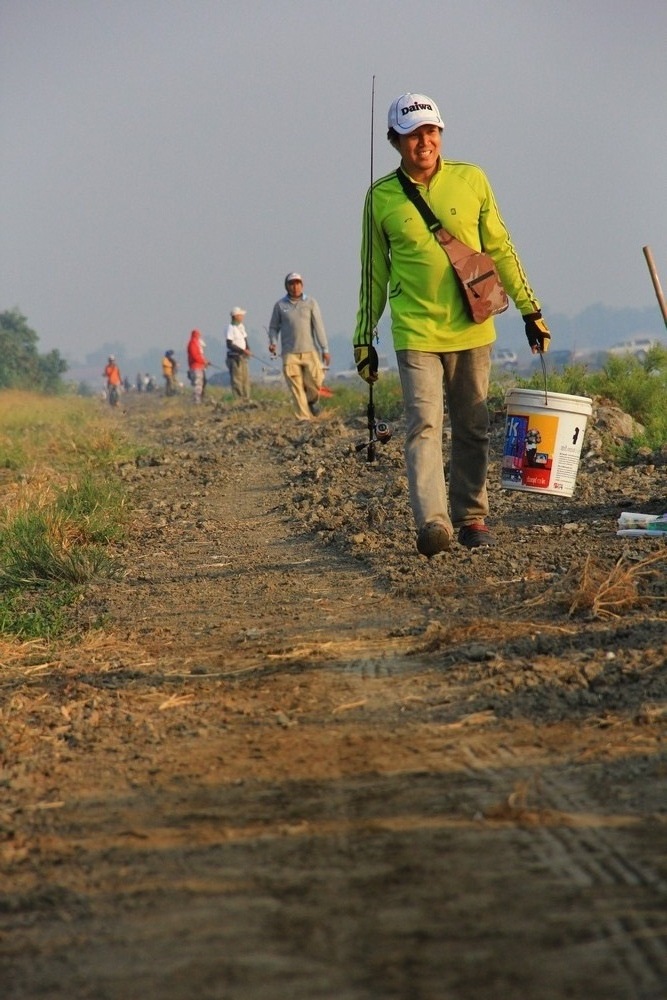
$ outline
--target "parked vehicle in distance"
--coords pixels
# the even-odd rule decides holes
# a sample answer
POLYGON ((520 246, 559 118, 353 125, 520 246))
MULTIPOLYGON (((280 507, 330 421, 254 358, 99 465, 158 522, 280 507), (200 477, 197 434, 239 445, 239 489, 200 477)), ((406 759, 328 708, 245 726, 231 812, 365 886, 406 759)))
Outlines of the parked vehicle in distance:
POLYGON ((517 366, 518 360, 517 354, 513 351, 507 348, 501 348, 492 351, 491 358, 493 364, 508 371, 513 369, 517 366))
POLYGON ((645 361, 649 351, 652 347, 657 346, 661 343, 658 339, 649 337, 640 337, 616 344, 608 349, 608 354, 616 356, 620 356, 628 354, 632 355, 640 361, 645 361))

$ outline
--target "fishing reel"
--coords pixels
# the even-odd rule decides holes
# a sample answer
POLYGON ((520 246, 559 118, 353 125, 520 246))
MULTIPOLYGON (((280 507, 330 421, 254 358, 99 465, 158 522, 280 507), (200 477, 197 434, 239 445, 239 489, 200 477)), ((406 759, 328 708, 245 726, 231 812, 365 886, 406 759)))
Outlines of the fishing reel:
POLYGON ((359 443, 355 446, 355 450, 359 452, 368 447, 369 442, 378 442, 385 445, 391 438, 393 434, 393 430, 390 424, 385 421, 379 420, 375 420, 373 426, 373 434, 371 439, 359 443))
POLYGON ((376 440, 383 444, 388 442, 392 438, 393 431, 388 422, 379 420, 375 422, 374 429, 374 436, 376 440))

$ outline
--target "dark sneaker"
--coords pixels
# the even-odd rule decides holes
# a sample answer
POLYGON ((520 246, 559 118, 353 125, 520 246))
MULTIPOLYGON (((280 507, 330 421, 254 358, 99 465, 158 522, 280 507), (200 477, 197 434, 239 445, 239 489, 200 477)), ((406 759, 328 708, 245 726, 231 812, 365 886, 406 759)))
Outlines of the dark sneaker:
POLYGON ((319 402, 309 402, 308 404, 310 411, 313 416, 318 416, 321 411, 321 407, 319 402))
POLYGON ((470 549, 481 547, 491 547, 496 543, 488 528, 484 523, 477 522, 468 525, 464 525, 459 529, 458 536, 459 543, 470 549))
POLYGON ((448 551, 451 543, 451 538, 450 533, 444 523, 434 521, 427 523, 419 529, 416 545, 419 553, 430 558, 438 553, 448 551))

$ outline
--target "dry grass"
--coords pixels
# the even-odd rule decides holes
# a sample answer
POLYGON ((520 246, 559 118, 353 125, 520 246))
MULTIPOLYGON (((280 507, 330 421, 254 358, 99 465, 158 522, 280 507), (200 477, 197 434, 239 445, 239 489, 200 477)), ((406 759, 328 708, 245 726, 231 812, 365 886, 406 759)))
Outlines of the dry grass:
POLYGON ((23 474, 20 481, 7 484, 4 489, 0 488, 0 497, 2 504, 2 514, 0 518, 5 525, 9 523, 16 517, 29 511, 40 511, 47 508, 52 504, 58 490, 66 488, 72 477, 57 473, 55 470, 42 468, 23 474))
POLYGON ((6 390, 0 396, 0 466, 13 471, 25 480, 35 478, 37 469, 42 475, 54 469, 60 472, 79 471, 92 465, 98 468, 127 454, 135 454, 137 449, 129 443, 125 432, 95 400, 72 396, 54 397, 16 390, 6 390))
POLYGON ((536 597, 521 604, 505 610, 505 614, 513 614, 520 608, 554 605, 565 606, 569 617, 586 616, 593 619, 620 618, 626 612, 665 600, 665 568, 667 564, 667 546, 639 560, 625 554, 620 557, 611 568, 601 560, 588 555, 583 562, 572 567, 564 578, 536 597))
POLYGON ((621 556, 610 570, 591 556, 587 556, 582 568, 570 581, 573 585, 568 612, 570 617, 583 613, 595 618, 618 618, 626 611, 657 601, 665 600, 664 589, 662 594, 648 592, 661 570, 664 582, 664 569, 667 564, 667 549, 662 549, 638 561, 630 561, 625 555, 621 556))

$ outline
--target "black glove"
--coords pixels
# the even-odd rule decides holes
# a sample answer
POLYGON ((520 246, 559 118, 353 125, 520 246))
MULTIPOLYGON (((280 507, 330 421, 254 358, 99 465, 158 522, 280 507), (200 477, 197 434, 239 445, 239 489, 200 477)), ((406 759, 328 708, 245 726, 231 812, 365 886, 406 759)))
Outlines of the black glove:
POLYGON ((542 317, 541 310, 523 317, 527 339, 533 353, 543 353, 548 351, 551 337, 549 329, 542 317))
POLYGON ((370 385, 376 382, 378 378, 378 372, 379 362, 377 353, 375 349, 372 345, 363 345, 354 347, 354 359, 357 370, 361 378, 370 385))

